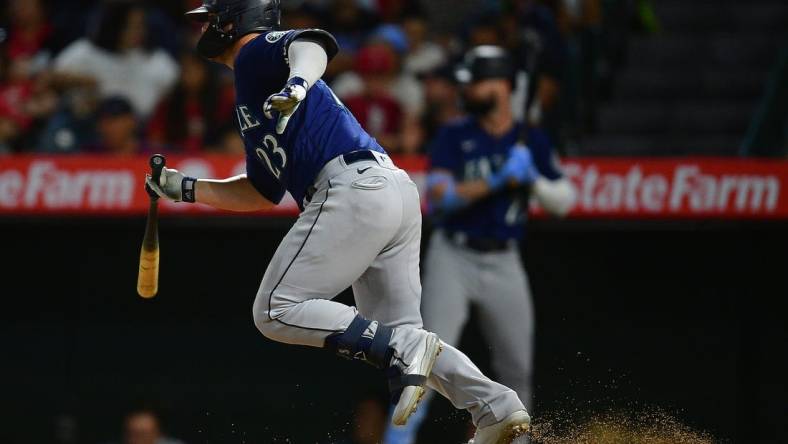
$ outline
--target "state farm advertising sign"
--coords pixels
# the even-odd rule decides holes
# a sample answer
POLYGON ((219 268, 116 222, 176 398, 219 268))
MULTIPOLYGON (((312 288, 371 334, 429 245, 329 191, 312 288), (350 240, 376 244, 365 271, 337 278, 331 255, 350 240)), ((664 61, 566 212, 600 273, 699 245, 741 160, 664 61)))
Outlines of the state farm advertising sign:
POLYGON ((571 215, 583 217, 646 217, 669 218, 788 218, 788 161, 752 160, 732 158, 662 159, 618 159, 604 158, 600 159, 574 159, 563 162, 565 174, 573 180, 577 194, 577 199, 571 215))
MULTIPOLYGON (((577 200, 569 217, 584 218, 662 218, 667 219, 710 218, 788 219, 788 161, 754 160, 731 158, 684 158, 662 159, 632 158, 571 158, 563 162, 565 172, 575 186, 577 200)), ((0 216, 63 215, 112 216, 145 215, 149 198, 144 190, 144 175, 148 170, 148 157, 56 156, 0 156, 0 216)), ((187 157, 183 156, 167 156, 168 165, 196 177, 222 178, 244 173, 245 167, 244 159, 222 156, 187 157)), ((162 212, 167 215, 199 216, 228 214, 204 206, 161 202, 162 212)), ((394 161, 410 173, 418 185, 423 186, 427 163, 425 158, 402 158, 394 161)), ((258 214, 264 216, 294 216, 299 212, 294 201, 288 197, 276 210, 258 214)), ((533 208, 534 216, 541 216, 541 210, 533 208)))
MULTIPOLYGON (((147 214, 149 198, 144 189, 144 177, 150 170, 148 164, 149 158, 144 156, 122 157, 96 156, 31 156, 0 156, 0 216, 53 215, 130 216, 147 214)), ((192 177, 211 178, 225 178, 245 173, 245 160, 241 158, 215 155, 195 157, 167 155, 167 167, 177 169, 192 177)), ((216 210, 203 205, 178 203, 161 200, 160 208, 163 215, 226 215, 231 213, 216 210)), ((296 216, 299 210, 295 202, 289 195, 274 210, 255 214, 267 216, 296 216)), ((424 159, 417 158, 400 161, 401 167, 415 171, 418 179, 422 176, 426 165, 424 159)))

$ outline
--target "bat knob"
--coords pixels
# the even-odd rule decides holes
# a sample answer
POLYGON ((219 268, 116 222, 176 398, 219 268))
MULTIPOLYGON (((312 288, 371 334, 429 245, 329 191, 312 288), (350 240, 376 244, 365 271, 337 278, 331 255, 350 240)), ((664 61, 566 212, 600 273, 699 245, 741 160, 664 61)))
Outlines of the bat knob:
POLYGON ((155 154, 157 155, 153 155, 150 159, 150 165, 152 169, 160 169, 164 167, 166 163, 166 160, 164 156, 159 154, 155 154))
POLYGON ((160 154, 154 154, 150 159, 149 163, 152 171, 151 175, 154 181, 158 183, 158 181, 162 171, 166 164, 166 160, 164 156, 160 154))

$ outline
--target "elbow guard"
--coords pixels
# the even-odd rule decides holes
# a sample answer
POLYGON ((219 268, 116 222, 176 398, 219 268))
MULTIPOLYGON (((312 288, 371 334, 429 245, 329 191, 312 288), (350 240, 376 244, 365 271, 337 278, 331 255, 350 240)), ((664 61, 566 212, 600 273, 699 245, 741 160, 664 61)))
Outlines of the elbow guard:
POLYGON ((560 217, 566 216, 571 210, 575 203, 576 193, 570 181, 566 179, 561 179, 553 181, 540 177, 534 183, 534 193, 541 206, 550 214, 560 217))

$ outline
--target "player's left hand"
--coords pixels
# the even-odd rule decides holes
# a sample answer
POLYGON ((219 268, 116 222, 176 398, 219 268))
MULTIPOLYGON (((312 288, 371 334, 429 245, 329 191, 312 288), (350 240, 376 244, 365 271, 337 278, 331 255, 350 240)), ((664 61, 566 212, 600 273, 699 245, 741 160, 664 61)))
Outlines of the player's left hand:
POLYGON ((460 196, 457 191, 454 179, 450 174, 441 172, 432 172, 427 177, 427 188, 429 191, 430 200, 428 201, 431 209, 439 209, 447 211, 452 211, 464 207, 468 202, 460 196))
POLYGON ((191 203, 195 202, 194 195, 194 189, 197 179, 186 176, 176 169, 163 168, 159 181, 159 183, 155 183, 150 174, 146 174, 146 190, 149 194, 152 192, 162 198, 176 202, 187 202, 191 203))
POLYGON ((278 119, 276 127, 277 134, 283 134, 290 119, 297 110, 301 103, 306 97, 309 86, 307 81, 299 77, 292 77, 287 83, 283 89, 278 93, 271 95, 266 101, 264 105, 264 114, 269 119, 274 119, 278 112, 278 119))

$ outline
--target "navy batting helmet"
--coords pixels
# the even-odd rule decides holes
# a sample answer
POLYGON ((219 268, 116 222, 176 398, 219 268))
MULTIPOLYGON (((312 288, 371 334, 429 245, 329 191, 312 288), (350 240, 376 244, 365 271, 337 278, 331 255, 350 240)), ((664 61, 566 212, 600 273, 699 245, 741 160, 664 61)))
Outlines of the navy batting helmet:
POLYGON ((513 61, 506 50, 497 46, 485 45, 476 47, 468 51, 463 62, 457 70, 455 74, 457 79, 460 83, 466 84, 488 79, 499 78, 513 80, 515 73, 513 61))
POLYGON ((243 36, 251 33, 279 29, 281 19, 280 0, 203 0, 203 5, 186 13, 186 16, 196 21, 209 23, 209 27, 202 36, 197 46, 198 53, 208 58, 213 58, 219 56, 231 45, 243 36), (229 23, 233 26, 228 28, 229 23))

